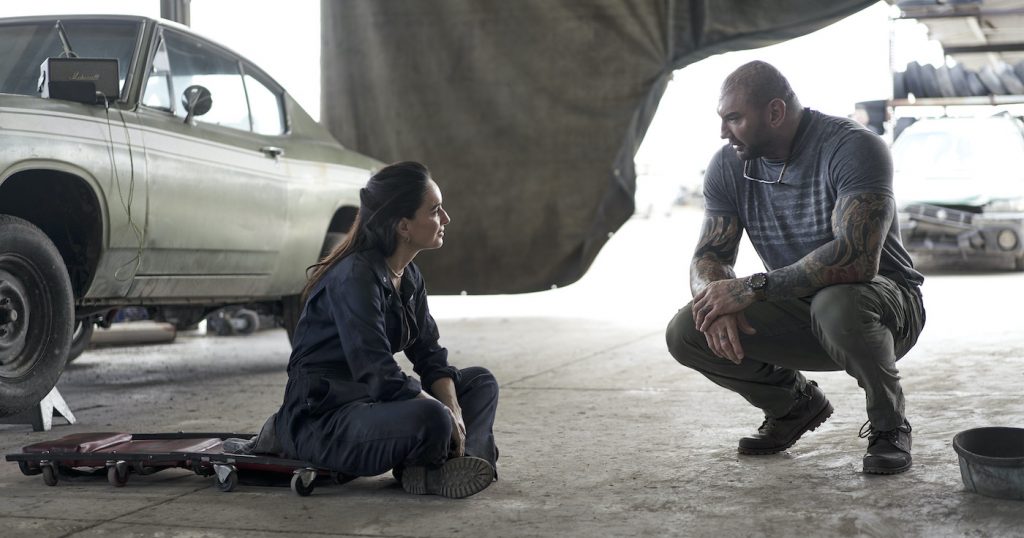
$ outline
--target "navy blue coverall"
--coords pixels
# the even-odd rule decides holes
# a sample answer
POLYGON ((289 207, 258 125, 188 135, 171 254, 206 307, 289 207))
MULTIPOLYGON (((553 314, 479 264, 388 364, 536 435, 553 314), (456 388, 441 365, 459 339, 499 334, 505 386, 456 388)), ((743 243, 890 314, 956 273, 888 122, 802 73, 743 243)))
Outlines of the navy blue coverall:
POLYGON ((419 268, 410 263, 404 272, 398 294, 389 280, 385 257, 374 249, 351 254, 331 268, 311 290, 294 333, 284 400, 276 419, 276 432, 285 457, 292 457, 350 475, 373 476, 405 465, 440 465, 448 457, 452 426, 448 410, 436 400, 416 398, 422 387, 429 393, 433 382, 445 376, 453 379, 466 427, 466 455, 482 458, 495 465, 497 456, 492 430, 498 399, 498 385, 491 373, 480 366, 460 370, 448 364, 446 349, 438 344, 438 329, 428 310, 425 286, 419 268), (393 356, 403 350, 421 380, 405 375, 393 356))

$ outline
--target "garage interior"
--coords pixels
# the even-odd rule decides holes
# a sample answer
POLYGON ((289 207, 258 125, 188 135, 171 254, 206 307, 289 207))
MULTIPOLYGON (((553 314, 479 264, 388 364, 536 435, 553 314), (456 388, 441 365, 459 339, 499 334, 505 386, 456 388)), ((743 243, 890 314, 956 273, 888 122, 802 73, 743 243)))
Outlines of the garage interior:
MULTIPOLYGON (((783 453, 765 457, 739 457, 734 444, 763 418, 754 408, 675 362, 665 349, 664 325, 690 295, 684 277, 661 278, 665 271, 684 274, 700 223, 700 212, 691 208, 665 221, 631 218, 635 175, 632 159, 673 70, 726 50, 757 47, 811 32, 873 2, 784 2, 752 8, 744 2, 566 2, 476 3, 442 0, 421 3, 323 0, 324 59, 322 121, 343 144, 385 161, 420 158, 446 178, 446 203, 466 226, 444 251, 423 257, 434 315, 453 364, 486 366, 497 376, 503 394, 494 431, 501 449, 500 481, 483 493, 463 501, 406 495, 389 474, 320 489, 312 496, 298 498, 283 488, 243 486, 228 495, 192 473, 169 471, 134 478, 125 488, 110 488, 102 478, 84 477, 48 487, 9 464, 0 466, 0 519, 6 536, 728 536, 1024 536, 1022 503, 965 492, 952 439, 960 431, 983 426, 1024 426, 1020 393, 1024 339, 1016 314, 1024 293, 1024 272, 938 270, 926 272, 927 327, 917 346, 899 364, 914 428, 914 469, 892 478, 861 474, 863 391, 843 372, 813 373, 837 411, 828 422, 783 453), (472 53, 410 55, 425 41, 460 51, 460 28, 474 28, 472 53), (566 44, 550 36, 569 39, 573 46, 550 65, 535 61, 566 44), (530 72, 535 86, 507 84, 512 73, 530 72), (556 85, 551 74, 571 70, 574 87, 556 85), (516 219, 513 210, 524 206, 532 217, 516 219), (597 22, 580 23, 582 10, 597 22)), ((74 425, 56 417, 51 431, 37 432, 23 424, 0 424, 0 452, 12 454, 28 444, 84 431, 166 432, 253 431, 280 405, 289 348, 283 329, 219 338, 184 331, 170 344, 93 347, 66 369, 58 386, 78 420, 74 425)), ((972 68, 1024 59, 1024 40, 1017 22, 1024 14, 1024 1, 988 0, 981 2, 907 2, 903 14, 927 24, 956 60, 972 68)), ((187 1, 164 1, 166 17, 188 22, 187 1)), ((736 273, 760 270, 755 253, 744 251, 736 273)), ((1024 102, 1024 95, 969 98, 1024 102)), ((924 103, 951 107, 951 96, 924 103)))

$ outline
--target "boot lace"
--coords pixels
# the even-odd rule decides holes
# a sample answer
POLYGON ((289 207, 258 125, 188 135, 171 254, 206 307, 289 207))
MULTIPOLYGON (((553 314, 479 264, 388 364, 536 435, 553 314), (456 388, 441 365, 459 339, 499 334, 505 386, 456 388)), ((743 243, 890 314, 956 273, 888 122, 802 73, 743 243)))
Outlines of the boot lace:
POLYGON ((771 431, 775 428, 776 419, 771 417, 766 416, 760 427, 758 429, 758 433, 765 434, 771 431))
MULTIPOLYGON (((885 431, 877 430, 871 425, 870 421, 866 421, 862 426, 858 434, 858 438, 868 438, 869 446, 873 444, 880 439, 888 441, 894 444, 899 438, 900 428, 885 431)), ((910 428, 909 424, 905 423, 904 424, 907 428, 907 432, 909 432, 910 428)))

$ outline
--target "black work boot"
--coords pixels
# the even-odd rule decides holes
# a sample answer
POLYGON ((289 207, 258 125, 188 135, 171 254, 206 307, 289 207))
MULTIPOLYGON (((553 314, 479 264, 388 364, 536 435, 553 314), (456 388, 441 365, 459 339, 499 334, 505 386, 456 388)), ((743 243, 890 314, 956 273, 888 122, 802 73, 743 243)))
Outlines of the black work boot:
POLYGON ((750 455, 764 455, 777 453, 791 447, 805 432, 813 430, 826 421, 833 412, 833 407, 814 381, 809 381, 788 414, 779 418, 766 417, 756 434, 739 439, 738 453, 750 455))
POLYGON ((912 465, 911 447, 912 443, 911 433, 912 429, 908 421, 904 420, 903 424, 896 429, 885 431, 877 431, 868 421, 862 427, 858 437, 863 438, 867 437, 869 444, 863 460, 863 472, 870 474, 897 474, 907 471, 912 465))

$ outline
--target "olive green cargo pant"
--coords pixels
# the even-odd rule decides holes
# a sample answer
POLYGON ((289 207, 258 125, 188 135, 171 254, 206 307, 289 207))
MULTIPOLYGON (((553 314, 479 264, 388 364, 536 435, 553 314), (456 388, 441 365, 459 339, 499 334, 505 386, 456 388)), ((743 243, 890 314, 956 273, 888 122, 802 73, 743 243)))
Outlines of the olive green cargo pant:
POLYGON ((915 344, 926 319, 919 291, 909 285, 900 285, 885 276, 876 276, 871 282, 829 286, 807 298, 755 303, 743 311, 748 321, 758 332, 754 335, 741 334, 740 339, 745 358, 737 365, 712 353, 703 334, 696 329, 692 315, 692 302, 678 312, 668 325, 666 336, 669 351, 677 361, 700 372, 715 383, 739 394, 771 417, 783 417, 789 410, 807 382, 800 371, 825 371, 844 370, 856 379, 866 394, 868 418, 876 430, 890 430, 902 425, 904 418, 904 398, 895 363, 915 344))

